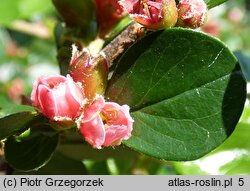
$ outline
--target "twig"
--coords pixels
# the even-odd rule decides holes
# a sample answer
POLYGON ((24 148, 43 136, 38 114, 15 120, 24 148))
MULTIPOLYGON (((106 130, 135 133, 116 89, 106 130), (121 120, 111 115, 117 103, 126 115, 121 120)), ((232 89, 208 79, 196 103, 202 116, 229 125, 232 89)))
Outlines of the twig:
POLYGON ((144 36, 146 33, 146 29, 141 25, 137 23, 133 23, 130 25, 121 33, 114 39, 101 51, 101 55, 105 54, 104 55, 106 58, 109 64, 109 67, 111 67, 113 63, 113 61, 119 57, 124 51, 126 51, 129 46, 130 46, 140 38, 144 36))

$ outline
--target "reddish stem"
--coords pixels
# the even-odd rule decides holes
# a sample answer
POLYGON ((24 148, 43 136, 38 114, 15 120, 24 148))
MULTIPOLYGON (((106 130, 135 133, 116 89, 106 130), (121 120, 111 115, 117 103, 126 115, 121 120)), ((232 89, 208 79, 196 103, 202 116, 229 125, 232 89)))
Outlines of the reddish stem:
POLYGON ((134 43, 140 38, 144 36, 146 33, 146 29, 141 25, 137 23, 133 23, 130 25, 122 32, 107 45, 101 52, 102 55, 105 55, 110 67, 112 66, 114 60, 116 59, 123 53, 134 43))

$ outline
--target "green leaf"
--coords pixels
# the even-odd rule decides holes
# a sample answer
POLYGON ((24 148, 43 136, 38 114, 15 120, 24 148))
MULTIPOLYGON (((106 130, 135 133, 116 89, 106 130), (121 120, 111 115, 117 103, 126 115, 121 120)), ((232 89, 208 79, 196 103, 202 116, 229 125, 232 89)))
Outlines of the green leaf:
POLYGON ((250 81, 250 57, 242 52, 238 51, 234 53, 237 58, 238 59, 242 69, 244 75, 247 81, 250 81))
POLYGON ((162 32, 154 33, 144 38, 129 49, 119 61, 106 93, 106 97, 110 100, 123 104, 127 104, 131 107, 132 115, 135 121, 134 126, 133 135, 128 141, 124 142, 126 145, 138 151, 157 158, 171 160, 191 160, 196 159, 204 155, 220 145, 233 131, 237 123, 242 112, 246 96, 246 84, 236 59, 223 43, 216 39, 201 33, 186 29, 174 28, 162 32))
MULTIPOLYGON (((210 9, 223 3, 229 0, 204 0, 206 3, 209 9, 210 9)), ((177 5, 179 2, 179 0, 176 0, 177 5)))
POLYGON ((18 113, 10 115, 0 119, 0 140, 4 139, 21 131, 23 131, 29 128, 29 124, 38 117, 39 117, 36 113, 30 112, 21 112, 23 113, 18 113))
POLYGON ((25 112, 30 111, 28 112, 33 112, 36 110, 33 107, 25 105, 16 104, 12 102, 9 101, 5 96, 1 95, 0 96, 0 118, 2 118, 9 115, 21 112, 25 112))
POLYGON ((249 124, 244 123, 240 122, 237 126, 236 130, 228 140, 215 150, 211 153, 197 160, 188 162, 174 162, 174 166, 178 173, 183 174, 190 174, 219 175, 225 175, 246 174, 250 174, 250 168, 249 170, 250 162, 250 146, 249 139, 250 131, 249 124))
POLYGON ((4 152, 5 150, 5 157, 8 163, 14 168, 18 170, 27 171, 37 169, 43 166, 48 162, 55 150, 57 146, 59 140, 59 136, 57 132, 51 130, 45 125, 40 125, 38 129, 32 129, 27 131, 19 136, 15 137, 9 137, 5 143, 4 152))
POLYGON ((15 104, 11 102, 5 97, 2 95, 0 95, 0 140, 4 139, 21 131, 28 129, 29 124, 33 122, 39 118, 42 116, 38 116, 38 115, 33 107, 25 105, 21 105, 15 104))
POLYGON ((228 0, 204 0, 206 3, 209 9, 210 9, 223 3, 227 1, 228 0))
POLYGON ((75 160, 71 158, 67 157, 59 152, 55 152, 52 157, 50 161, 44 166, 38 170, 34 171, 27 172, 19 171, 14 171, 13 175, 18 175, 22 174, 27 175, 51 175, 75 175, 88 174, 87 170, 82 162, 78 160, 75 160))

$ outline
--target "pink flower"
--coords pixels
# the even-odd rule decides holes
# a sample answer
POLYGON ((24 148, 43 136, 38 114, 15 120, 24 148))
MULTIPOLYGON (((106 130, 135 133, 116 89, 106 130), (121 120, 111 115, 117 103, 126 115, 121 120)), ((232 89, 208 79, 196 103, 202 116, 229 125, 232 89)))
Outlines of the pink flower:
POLYGON ((177 11, 176 4, 175 0, 121 0, 120 3, 129 14, 132 19, 149 29, 157 30, 174 26, 176 24, 178 15, 177 16, 177 11))
POLYGON ((66 77, 59 75, 54 75, 56 76, 41 77, 37 79, 34 83, 33 88, 31 95, 32 105, 37 108, 39 112, 40 112, 50 119, 50 120, 62 122, 71 122, 80 115, 78 114, 81 107, 84 101, 84 96, 81 87, 76 83, 73 80, 68 74, 66 77))
POLYGON ((122 140, 126 140, 130 138, 132 129, 133 121, 129 113, 129 106, 125 105, 121 106, 116 103, 112 102, 106 102, 102 96, 98 96, 95 100, 85 111, 82 119, 80 119, 79 124, 80 133, 81 133, 87 142, 96 148, 100 148, 103 146, 110 146, 119 145, 122 140))
POLYGON ((74 44, 72 47, 72 57, 71 59, 69 68, 70 74, 75 82, 80 82, 84 90, 85 97, 92 101, 96 95, 96 94, 100 94, 103 95, 106 89, 107 80, 108 76, 108 63, 104 56, 101 55, 95 58, 91 58, 91 56, 89 52, 86 48, 81 51, 78 51, 76 46, 74 44))
POLYGON ((178 5, 178 25, 182 27, 186 27, 195 29, 201 26, 205 23, 207 16, 207 7, 206 3, 202 0, 180 0, 179 4, 178 5))

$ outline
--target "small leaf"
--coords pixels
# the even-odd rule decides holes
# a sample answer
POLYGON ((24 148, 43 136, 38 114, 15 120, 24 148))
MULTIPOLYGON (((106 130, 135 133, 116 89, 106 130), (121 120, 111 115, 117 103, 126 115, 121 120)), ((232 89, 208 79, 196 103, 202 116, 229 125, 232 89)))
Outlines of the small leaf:
POLYGON ((204 0, 206 3, 209 9, 210 9, 223 3, 227 1, 228 0, 204 0))
POLYGON ((15 175, 19 175, 21 174, 30 175, 77 175, 88 174, 87 170, 81 160, 75 160, 66 156, 59 152, 55 152, 52 157, 50 161, 44 166, 38 170, 27 172, 19 171, 15 170, 13 174, 15 175))
POLYGON ((21 112, 26 112, 28 111, 33 112, 36 110, 33 107, 26 105, 15 104, 15 103, 9 101, 5 96, 1 95, 0 96, 0 118, 2 118, 9 115, 21 112))
POLYGON ((5 143, 4 152, 5 150, 5 157, 8 163, 15 169, 24 171, 28 171, 40 168, 46 164, 49 160, 54 152, 57 146, 59 140, 59 136, 57 132, 51 130, 47 130, 48 127, 45 125, 41 125, 39 130, 35 129, 36 130, 32 129, 19 136, 15 136, 9 137, 5 143))
MULTIPOLYGON (((221 4, 226 2, 227 1, 229 0, 204 0, 206 3, 209 9, 210 9, 221 4)), ((180 0, 176 0, 177 5, 178 4, 180 0)))
POLYGON ((7 116, 3 118, 0 118, 0 140, 4 139, 21 131, 23 131, 29 128, 29 125, 28 125, 31 121, 35 120, 40 117, 37 113, 33 112, 20 112, 22 113, 18 113, 7 116))
POLYGON ((131 47, 119 61, 106 93, 107 98, 120 104, 127 104, 131 107, 132 115, 135 121, 134 126, 133 135, 125 144, 133 149, 157 158, 171 160, 191 160, 196 159, 204 155, 220 145, 233 131, 237 123, 242 112, 246 96, 246 83, 235 58, 225 45, 218 40, 204 34, 191 30, 178 28, 174 28, 161 32, 154 33, 146 37, 131 47))

